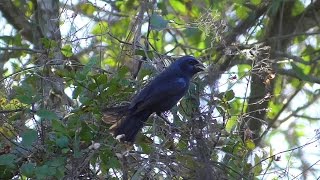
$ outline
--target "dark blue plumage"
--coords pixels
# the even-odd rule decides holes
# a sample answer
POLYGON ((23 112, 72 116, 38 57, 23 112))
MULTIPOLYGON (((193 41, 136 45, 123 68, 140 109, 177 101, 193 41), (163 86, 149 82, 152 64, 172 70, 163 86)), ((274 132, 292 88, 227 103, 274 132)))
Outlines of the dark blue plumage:
POLYGON ((170 110, 186 93, 188 89, 190 80, 194 74, 198 72, 203 70, 203 65, 197 60, 191 56, 183 56, 174 62, 165 70, 156 77, 141 90, 135 97, 132 101, 129 107, 127 117, 113 125, 110 129, 113 133, 116 138, 122 141, 133 143, 136 135, 143 126, 146 121, 151 114, 155 112, 159 114, 162 112, 170 110))

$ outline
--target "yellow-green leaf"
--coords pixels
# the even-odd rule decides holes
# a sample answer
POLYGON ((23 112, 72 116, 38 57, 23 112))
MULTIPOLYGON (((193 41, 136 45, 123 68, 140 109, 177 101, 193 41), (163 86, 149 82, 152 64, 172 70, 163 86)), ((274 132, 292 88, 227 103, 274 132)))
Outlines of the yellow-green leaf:
POLYGON ((236 9, 236 15, 240 18, 238 19, 245 20, 249 15, 249 11, 251 10, 244 6, 238 6, 236 9))
POLYGON ((96 35, 100 35, 106 33, 108 30, 108 23, 105 21, 101 21, 97 23, 94 27, 92 31, 92 34, 96 35))
POLYGON ((182 1, 175 0, 171 0, 169 1, 173 9, 177 11, 183 13, 181 14, 186 14, 187 11, 185 3, 180 2, 182 1))
POLYGON ((300 14, 304 11, 304 6, 302 2, 300 1, 295 1, 294 7, 292 9, 292 13, 291 11, 292 16, 296 16, 300 14))
POLYGON ((254 144, 253 140, 249 139, 248 138, 245 142, 246 147, 250 150, 253 150, 255 147, 255 142, 254 144))
POLYGON ((96 8, 90 3, 80 3, 80 8, 85 14, 89 15, 93 15, 93 14, 96 10, 96 8))
POLYGON ((61 53, 66 57, 71 57, 73 54, 71 45, 68 44, 68 45, 63 46, 61 50, 61 53))
POLYGON ((251 0, 251 3, 255 5, 259 5, 261 2, 261 0, 251 0))
POLYGON ((237 116, 233 116, 229 119, 228 120, 226 124, 225 130, 229 133, 230 133, 232 129, 236 126, 237 122, 237 116))

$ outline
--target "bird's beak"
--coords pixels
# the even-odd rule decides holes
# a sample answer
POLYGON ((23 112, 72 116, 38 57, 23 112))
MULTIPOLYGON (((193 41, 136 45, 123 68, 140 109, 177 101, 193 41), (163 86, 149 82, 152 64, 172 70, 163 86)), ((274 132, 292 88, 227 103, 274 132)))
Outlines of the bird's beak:
POLYGON ((200 62, 199 63, 195 65, 195 69, 197 72, 204 71, 205 70, 205 66, 200 62))

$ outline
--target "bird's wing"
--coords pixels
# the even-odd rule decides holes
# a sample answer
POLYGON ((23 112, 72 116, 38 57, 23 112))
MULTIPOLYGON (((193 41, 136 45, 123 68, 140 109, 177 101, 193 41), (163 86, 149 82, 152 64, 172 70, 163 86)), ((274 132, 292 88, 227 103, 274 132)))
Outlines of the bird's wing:
POLYGON ((164 81, 155 81, 150 84, 145 90, 141 91, 141 92, 136 99, 132 102, 136 109, 137 107, 136 112, 138 112, 144 109, 159 105, 165 101, 177 101, 183 96, 185 92, 188 87, 188 83, 186 79, 182 78, 173 78, 175 79, 164 81))

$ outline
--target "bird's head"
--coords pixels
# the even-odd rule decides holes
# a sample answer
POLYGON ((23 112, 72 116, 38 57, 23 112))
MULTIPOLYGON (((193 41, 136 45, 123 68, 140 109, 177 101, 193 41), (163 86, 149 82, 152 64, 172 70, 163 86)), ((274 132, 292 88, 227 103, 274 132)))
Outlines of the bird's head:
POLYGON ((192 56, 183 56, 176 60, 173 64, 177 66, 178 66, 182 73, 190 77, 191 77, 195 74, 201 71, 204 71, 204 65, 202 63, 192 56))

